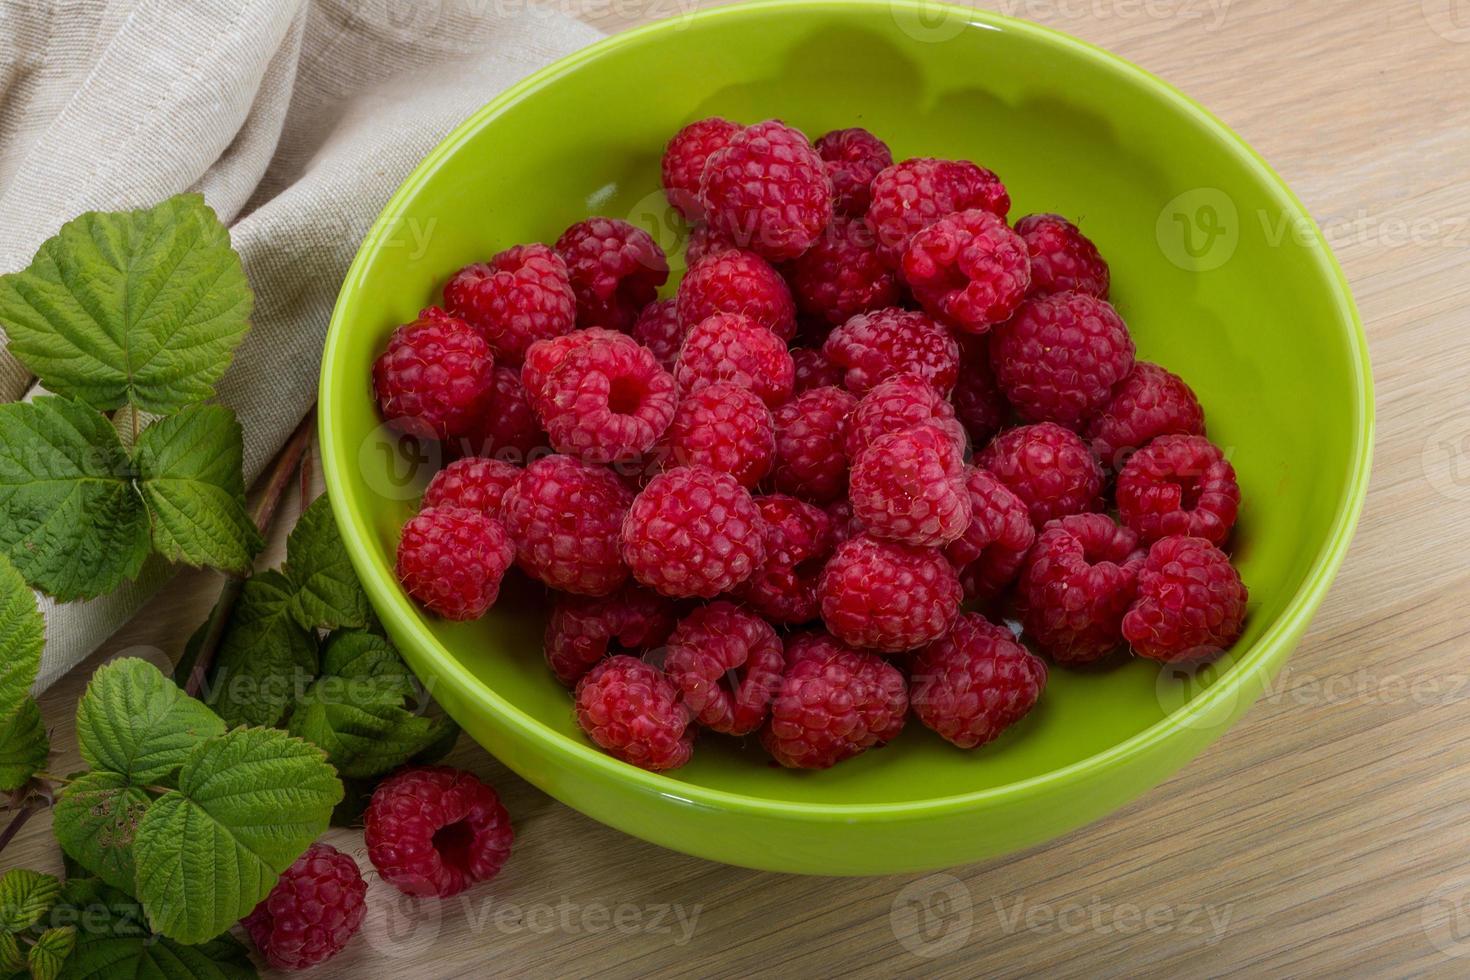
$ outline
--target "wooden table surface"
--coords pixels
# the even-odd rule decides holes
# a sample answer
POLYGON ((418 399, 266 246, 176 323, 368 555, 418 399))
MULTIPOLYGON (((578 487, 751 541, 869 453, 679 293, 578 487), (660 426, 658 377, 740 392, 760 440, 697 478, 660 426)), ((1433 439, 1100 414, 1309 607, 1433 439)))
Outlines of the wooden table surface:
MULTIPOLYGON (((851 880, 790 877, 726 867, 669 852, 606 828, 544 796, 465 740, 451 759, 498 785, 518 825, 518 852, 495 884, 460 900, 416 906, 374 881, 365 935, 313 977, 379 976, 399 967, 417 976, 728 974, 1169 975, 1364 973, 1470 974, 1470 782, 1470 559, 1470 1, 1455 0, 1004 0, 997 6, 1099 43, 1171 81, 1212 109, 1273 163, 1325 229, 1350 279, 1368 330, 1378 394, 1378 446, 1368 508, 1339 580, 1281 679, 1245 719, 1179 774, 1127 808, 1046 847, 941 874, 851 880)), ((97 655, 176 656, 219 588, 213 574, 185 574, 97 655)), ((608 31, 689 8, 688 0, 571 0, 570 7, 608 31)), ((41 698, 65 771, 77 760, 70 716, 92 662, 41 698)), ((6 853, 4 863, 59 869, 47 817, 37 818, 6 853)), ((361 854, 360 834, 334 830, 332 842, 361 854)))

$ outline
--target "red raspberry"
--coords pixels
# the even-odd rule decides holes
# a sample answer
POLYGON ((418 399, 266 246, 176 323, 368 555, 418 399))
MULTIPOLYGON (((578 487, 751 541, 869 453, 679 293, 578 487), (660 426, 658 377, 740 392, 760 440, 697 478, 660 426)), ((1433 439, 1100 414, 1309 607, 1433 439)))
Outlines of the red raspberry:
POLYGON ((979 208, 1004 219, 1009 210, 1010 200, 1005 187, 993 172, 966 161, 953 161, 928 158, 913 158, 888 167, 875 176, 870 188, 871 200, 867 217, 877 236, 880 254, 891 267, 898 268, 911 236, 949 213, 979 208))
POLYGON ((1017 601, 1025 632, 1039 648, 1059 663, 1080 664, 1097 661, 1121 645, 1121 619, 1134 599, 1142 556, 1135 533, 1102 514, 1077 514, 1051 521, 1041 532, 1026 559, 1017 590, 1017 601))
POLYGON ((845 385, 860 396, 887 378, 906 373, 917 374, 943 393, 948 393, 954 385, 958 372, 959 348, 946 328, 921 312, 889 308, 855 316, 832 331, 822 347, 825 357, 844 370, 845 385))
POLYGON ((434 475, 424 493, 421 507, 426 508, 449 506, 474 510, 496 518, 500 516, 503 497, 522 472, 519 468, 503 461, 476 457, 466 457, 453 462, 434 475))
POLYGON ((877 437, 855 460, 850 474, 849 498, 855 515, 872 537, 920 547, 941 547, 962 535, 971 522, 971 501, 965 485, 962 452, 952 435, 931 422, 877 437))
POLYGON ((958 613, 963 592, 954 569, 939 551, 878 540, 864 533, 845 542, 830 559, 819 580, 818 591, 823 619, 831 634, 854 646, 891 653, 908 651, 932 642, 948 630, 958 613))
POLYGON ((494 878, 508 858, 514 835, 508 814, 494 790, 471 773, 441 765, 401 769, 378 785, 364 816, 364 839, 369 859, 382 878, 407 895, 447 897, 458 894, 471 885, 494 878))
POLYGON ((566 263, 556 252, 541 243, 513 247, 494 256, 489 262, 472 264, 460 270, 443 288, 445 307, 479 331, 493 349, 499 362, 519 365, 528 346, 535 341, 568 333, 576 326, 576 301, 566 263))
POLYGON ((537 451, 548 447, 547 438, 521 381, 519 369, 509 367, 495 366, 493 378, 494 393, 489 407, 472 426, 470 433, 455 443, 455 447, 466 455, 492 457, 505 462, 523 466, 537 451))
POLYGON ((785 664, 781 640, 769 624, 723 600, 695 610, 679 622, 668 641, 664 667, 669 678, 681 692, 684 704, 698 723, 712 731, 739 736, 756 731, 766 719, 771 700, 780 684, 785 664))
POLYGON ((283 970, 301 970, 326 960, 339 953, 360 928, 365 914, 364 898, 367 886, 354 859, 330 846, 319 842, 311 844, 281 876, 270 892, 241 922, 272 968, 283 970))
POLYGON ((844 450, 848 420, 857 403, 857 398, 840 388, 824 387, 803 393, 774 411, 776 434, 776 462, 771 475, 771 483, 778 491, 820 504, 829 502, 842 494, 847 484, 848 460, 844 450))
POLYGON ((538 417, 544 413, 548 406, 547 387, 551 376, 572 353, 595 343, 602 345, 619 345, 631 351, 639 345, 626 334, 601 328, 589 328, 533 344, 527 351, 521 370, 521 381, 529 403, 538 417))
POLYGON ((675 299, 669 298, 652 302, 642 310, 631 329, 631 335, 634 340, 651 351, 662 367, 672 372, 683 339, 684 329, 677 312, 675 299))
POLYGON ((712 229, 774 262, 796 257, 815 241, 832 216, 832 193, 822 160, 801 132, 778 121, 770 120, 745 128, 708 157, 700 184, 700 200, 712 229))
POLYGON ((748 491, 733 476, 697 465, 675 469, 654 477, 632 503, 622 527, 622 556, 637 581, 667 596, 710 598, 739 586, 753 575, 764 559, 760 512, 748 491))
POLYGON ((658 364, 651 351, 638 345, 594 339, 566 356, 547 378, 542 390, 541 416, 552 445, 559 452, 575 455, 591 462, 606 463, 646 452, 656 444, 669 425, 678 402, 673 377, 658 364))
POLYGON ((863 532, 863 528, 853 515, 850 502, 844 497, 830 502, 825 509, 831 523, 832 540, 831 545, 833 551, 847 541, 863 532))
POLYGON ((855 461, 865 448, 880 436, 905 430, 924 423, 932 423, 951 438, 961 456, 966 446, 966 433, 956 418, 951 404, 921 377, 912 374, 896 375, 873 387, 860 401, 849 419, 845 446, 848 457, 855 461))
POLYGON ((1011 320, 995 328, 989 348, 998 386, 1021 415, 1033 421, 1051 421, 1076 430, 1110 401, 1112 389, 1133 368, 1134 344, 1122 319, 1107 302, 1085 294, 1065 292, 1027 301, 1011 320))
POLYGON ((1137 598, 1122 620, 1122 634, 1137 655, 1162 662, 1192 661, 1214 656, 1229 648, 1241 634, 1247 609, 1248 591, 1225 553, 1202 538, 1175 536, 1160 539, 1151 546, 1138 574, 1137 598))
POLYGON ((685 337, 675 368, 675 375, 680 393, 686 396, 716 382, 726 381, 751 390, 772 408, 790 400, 794 386, 794 363, 784 342, 750 318, 737 314, 722 313, 713 315, 691 327, 685 337))
POLYGON ((671 205, 690 221, 700 220, 704 212, 698 198, 700 182, 708 157, 714 152, 724 147, 742 127, 738 124, 720 117, 711 117, 690 123, 677 132, 666 146, 662 160, 662 186, 671 205))
POLYGON ((1053 518, 1089 511, 1098 505, 1104 476, 1095 457, 1076 434, 1053 423, 1048 422, 1014 428, 1000 434, 976 457, 976 463, 991 472, 1027 505, 1033 522, 1038 529, 1053 518))
POLYGON ((911 663, 911 704, 919 721, 959 748, 972 749, 993 740, 1032 709, 1046 684, 1047 666, 1017 641, 1009 631, 974 613, 958 617, 951 632, 918 652, 911 663))
POLYGON ((895 275, 877 256, 873 236, 864 219, 849 219, 838 216, 813 246, 784 267, 790 288, 800 312, 834 325, 843 323, 856 314, 897 305, 900 299, 900 289, 895 275))
POLYGON ((736 243, 726 238, 706 223, 700 223, 690 230, 685 246, 685 266, 691 268, 707 257, 725 251, 738 249, 736 243))
POLYGON ((594 743, 618 759, 652 772, 680 768, 692 755, 693 735, 688 711, 681 702, 678 689, 663 672, 631 656, 619 655, 602 660, 579 681, 575 693, 577 723, 594 743))
POLYGON ((794 334, 796 325, 795 305, 786 282, 769 263, 751 252, 728 249, 704 257, 692 265, 679 286, 676 297, 679 319, 686 329, 717 313, 733 313, 749 317, 784 341, 789 341, 794 334))
POLYGON ((636 652, 663 644, 674 627, 673 604, 667 599, 633 586, 626 586, 611 595, 600 597, 558 595, 553 605, 544 636, 544 649, 547 662, 554 675, 565 685, 572 686, 588 671, 611 652, 636 652))
POLYGON ((657 289, 668 280, 669 268, 664 252, 648 233, 622 220, 603 217, 593 217, 569 226, 554 246, 566 263, 576 297, 578 325, 624 331, 630 329, 639 311, 656 298, 657 289))
POLYGON ((1010 408, 996 382, 990 365, 988 338, 967 336, 960 339, 961 362, 957 380, 952 396, 955 414, 968 433, 971 445, 978 450, 986 446, 1005 424, 1011 414, 1010 408))
POLYGON ((1138 361, 1130 372, 1114 389, 1106 407, 1090 421, 1086 430, 1094 451, 1104 464, 1114 469, 1121 468, 1129 454, 1147 444, 1156 437, 1170 434, 1205 435, 1204 414, 1194 393, 1182 379, 1155 364, 1138 361))
POLYGON ((388 424, 397 430, 448 439, 468 434, 477 419, 488 410, 494 395, 493 375, 494 363, 491 348, 470 325, 432 306, 422 311, 418 320, 395 329, 373 369, 374 392, 380 413, 388 424))
POLYGON ((822 160, 832 185, 834 209, 843 215, 860 216, 866 213, 871 200, 870 187, 877 174, 894 163, 890 148, 875 135, 861 127, 830 131, 818 139, 814 146, 822 160))
POLYGON ((606 595, 616 590, 628 577, 619 552, 620 529, 633 495, 611 471, 568 456, 552 455, 531 463, 505 495, 502 513, 515 545, 517 563, 524 571, 553 588, 581 595, 606 595))
POLYGON ((1137 533, 1145 545, 1166 536, 1185 535, 1204 538, 1216 546, 1223 544, 1235 522, 1240 502, 1240 492, 1234 469, 1215 446, 1202 436, 1172 435, 1157 438, 1133 456, 1118 476, 1116 494, 1120 520, 1137 533))
POLYGON ((987 333, 993 325, 1009 318, 1023 301, 1030 283, 1030 265, 1024 241, 999 218, 985 210, 975 209, 949 214, 913 235, 902 260, 902 275, 926 311, 959 329, 976 335, 987 333))
POLYGON ((794 365, 794 393, 799 394, 819 387, 840 386, 843 380, 843 371, 827 359, 820 349, 800 347, 790 350, 794 365))
POLYGON ((405 591, 428 610, 446 619, 459 621, 479 618, 495 603, 504 576, 515 555, 505 525, 482 511, 451 507, 427 507, 405 524, 397 549, 396 574, 405 591))
POLYGON ((772 468, 775 452, 774 423, 770 412, 754 392, 729 382, 716 382, 688 395, 680 402, 667 436, 668 466, 700 465, 731 474, 746 488, 753 488, 772 468))
POLYGON ((787 653, 788 664, 772 706, 770 718, 760 733, 761 743, 776 761, 787 768, 824 769, 892 740, 902 731, 909 705, 905 680, 901 672, 878 656, 846 647, 824 634, 806 634, 792 638, 787 653))
POLYGON ((1036 536, 1026 504, 989 471, 973 466, 967 471, 965 483, 970 497, 972 516, 970 524, 963 535, 946 547, 946 555, 958 570, 968 598, 986 601, 996 598, 1015 578, 1036 536))
POLYGON ((1025 242, 1031 261, 1032 276, 1031 295, 1044 295, 1056 292, 1069 291, 1084 293, 1106 300, 1109 294, 1110 270, 1093 243, 1071 222, 1056 214, 1034 214, 1021 218, 1016 225, 1016 231, 1025 242))
POLYGON ((826 559, 832 548, 831 517, 821 508, 787 495, 773 494, 755 498, 763 520, 764 563, 742 592, 746 605, 770 622, 785 625, 809 622, 821 615, 816 593, 816 583, 826 559))

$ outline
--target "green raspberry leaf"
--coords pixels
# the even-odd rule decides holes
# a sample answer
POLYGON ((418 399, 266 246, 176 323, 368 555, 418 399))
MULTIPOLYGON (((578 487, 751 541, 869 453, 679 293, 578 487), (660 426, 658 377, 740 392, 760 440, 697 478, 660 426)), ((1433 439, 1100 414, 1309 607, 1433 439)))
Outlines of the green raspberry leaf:
POLYGON ((255 574, 246 581, 220 645, 205 699, 229 725, 243 724, 273 726, 279 722, 300 691, 318 674, 317 638, 313 632, 302 629, 291 614, 290 601, 293 591, 289 582, 280 572, 270 571, 255 574))
POLYGON ((154 800, 139 825, 134 844, 136 891, 155 930, 182 943, 201 943, 229 928, 267 895, 280 875, 327 826, 332 809, 343 796, 342 786, 319 748, 271 728, 236 729, 197 745, 179 773, 178 788, 154 800))
POLYGON ((81 775, 66 787, 53 808, 53 831, 64 852, 84 868, 114 887, 126 890, 133 888, 135 877, 133 845, 137 829, 149 806, 150 797, 141 787, 130 784, 125 776, 114 772, 96 771, 81 775))
POLYGON ((0 545, 27 582, 62 601, 99 596, 136 575, 149 551, 148 520, 144 504, 131 480, 131 465, 116 432, 105 417, 81 404, 51 395, 30 402, 0 405, 0 545))
POLYGON ((37 675, 44 643, 44 620, 37 607, 34 595, 20 574, 8 559, 0 554, 0 722, 20 710, 37 675))
POLYGON ((292 613, 303 628, 337 629, 344 627, 364 627, 368 625, 371 613, 367 598, 352 566, 326 496, 322 494, 304 511, 288 538, 286 564, 283 570, 295 589, 292 599, 292 613))
POLYGON ((65 962, 59 980, 112 980, 121 976, 133 980, 251 980, 258 975, 243 944, 227 933, 200 945, 183 945, 165 937, 123 937, 83 934, 71 956, 65 962))
POLYGON ((123 775, 135 784, 155 783, 168 779, 183 763, 200 739, 224 733, 225 723, 202 703, 189 697, 155 667, 140 659, 124 658, 103 666, 95 673, 78 706, 76 720, 79 748, 84 759, 95 769, 123 775))
POLYGON ((76 940, 76 927, 68 925, 45 930, 36 940, 29 951, 28 964, 33 980, 56 980, 66 960, 73 950, 76 940))
POLYGON ((49 742, 37 703, 27 696, 21 703, 20 708, 7 719, 0 722, 0 791, 7 792, 18 789, 27 783, 36 772, 44 768, 49 754, 49 742))
POLYGON ((0 976, 6 976, 26 969, 26 957, 21 948, 16 937, 9 933, 0 933, 0 976))
POLYGON ((56 902, 61 892, 61 884, 54 876, 16 867, 0 876, 0 932, 18 933, 28 929, 43 917, 56 902))
POLYGON ((219 405, 193 406, 150 425, 140 436, 135 453, 141 492, 150 512, 153 547, 168 559, 196 566, 208 565, 239 574, 248 572, 254 555, 264 543, 246 509, 242 473, 242 432, 233 412, 219 405))
POLYGON ((228 232, 200 195, 179 195, 145 210, 108 213, 89 212, 64 225, 56 236, 43 243, 28 269, 0 277, 0 325, 10 337, 9 350, 36 374, 49 390, 81 399, 104 411, 130 402, 146 412, 168 413, 209 398, 248 328, 253 298, 239 258, 230 246, 228 232))

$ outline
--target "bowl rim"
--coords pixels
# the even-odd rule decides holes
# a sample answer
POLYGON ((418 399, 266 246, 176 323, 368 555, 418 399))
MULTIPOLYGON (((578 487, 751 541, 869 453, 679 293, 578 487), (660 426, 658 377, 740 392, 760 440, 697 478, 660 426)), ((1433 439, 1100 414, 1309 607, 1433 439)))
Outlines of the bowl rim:
POLYGON ((750 0, 742 3, 681 14, 609 36, 556 61, 507 88, 456 127, 416 167, 393 194, 363 240, 346 275, 330 321, 321 370, 319 426, 326 491, 349 553, 377 612, 415 642, 434 670, 480 708, 572 767, 589 766, 600 775, 676 801, 747 814, 811 821, 905 819, 958 812, 979 806, 1012 803, 1145 754, 1184 729, 1208 726, 1216 712, 1266 677, 1306 627, 1328 591, 1350 545, 1366 497, 1375 431, 1373 388, 1366 335, 1345 276, 1322 231, 1293 192, 1260 155, 1212 113, 1168 83, 1109 51, 1050 28, 1000 14, 931 0, 750 0), (819 14, 843 7, 908 11, 932 17, 939 10, 964 19, 964 29, 988 29, 1025 35, 1118 76, 1123 82, 1148 88, 1200 125, 1262 182, 1280 207, 1312 228, 1314 263, 1335 290, 1339 320, 1345 323, 1355 377, 1352 460, 1329 534, 1285 610, 1247 650, 1203 692, 1156 723, 1102 751, 1039 775, 963 793, 884 803, 831 803, 763 798, 708 787, 634 767, 543 724, 511 703, 470 672, 432 633, 400 589, 389 566, 371 559, 367 527, 345 474, 351 461, 336 424, 345 395, 359 387, 346 381, 340 363, 348 347, 347 308, 372 256, 408 201, 469 138, 519 100, 610 51, 697 20, 712 21, 777 10, 819 14))

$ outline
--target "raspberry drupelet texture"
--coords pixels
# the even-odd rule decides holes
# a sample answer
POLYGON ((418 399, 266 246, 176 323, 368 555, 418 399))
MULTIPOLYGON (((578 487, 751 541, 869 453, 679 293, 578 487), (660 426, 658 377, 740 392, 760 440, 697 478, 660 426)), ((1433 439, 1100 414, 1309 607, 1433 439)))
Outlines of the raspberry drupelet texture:
POLYGON ((1092 510, 1098 505, 1103 483, 1102 468, 1084 442, 1073 432, 1053 423, 1048 422, 1014 428, 1001 433, 976 457, 976 463, 991 472, 1026 504, 1033 523, 1038 529, 1054 518, 1092 510))
POLYGON ((971 522, 971 499, 965 484, 962 451, 952 434, 931 421, 877 437, 855 460, 849 478, 849 496, 854 516, 872 537, 920 547, 942 547, 963 535, 971 522))
POLYGON ((768 622, 723 600, 695 609, 680 621, 668 640, 663 670, 681 693, 683 703, 699 724, 713 731, 733 735, 746 735, 758 729, 768 716, 770 702, 780 684, 785 665, 782 642, 768 622))
POLYGON ((935 640, 950 628, 962 602, 962 588, 953 567, 938 550, 885 542, 864 534, 849 539, 834 552, 817 583, 823 621, 834 636, 853 646, 890 653, 913 650, 935 640))
POLYGON ((509 817, 494 790, 469 772, 441 766, 401 769, 378 785, 364 816, 364 839, 369 859, 382 878, 405 894, 441 898, 458 894, 473 884, 494 878, 508 858, 514 835, 509 817))
POLYGON ((965 484, 971 503, 971 521, 964 533, 946 548, 946 555, 959 571, 966 598, 982 601, 994 600, 1014 581, 1028 552, 1035 540, 1035 531, 1025 504, 990 472, 978 467, 971 467, 966 471, 965 484))
POLYGON ((586 672, 610 654, 637 653, 664 643, 675 624, 674 609, 671 600, 631 585, 627 585, 611 595, 599 597, 559 595, 553 604, 544 636, 546 662, 558 680, 569 687, 574 686, 586 672))
POLYGON ((1162 435, 1205 435, 1204 413, 1193 391, 1182 379, 1157 365, 1139 360, 1126 377, 1114 388, 1109 402, 1088 424, 1086 431, 1094 452, 1107 468, 1120 470, 1130 454, 1162 435))
POLYGON ((1056 214, 1031 214, 1016 222, 1015 230, 1024 241, 1031 261, 1031 295, 1045 295, 1056 292, 1073 291, 1088 294, 1106 300, 1110 290, 1110 270, 1094 244, 1070 221, 1056 214))
POLYGON ((985 210, 975 209, 949 214, 913 235, 901 263, 903 278, 925 310, 961 331, 977 335, 987 333, 993 325, 1010 318, 1024 298, 1031 282, 1030 262, 1024 241, 1000 218, 985 210))
POLYGON ((897 305, 902 297, 896 275, 877 255, 874 238, 865 220, 837 216, 810 249, 783 267, 798 308, 802 313, 833 325, 841 324, 856 314, 897 305))
POLYGON ((771 408, 778 406, 791 399, 795 381, 795 366, 784 341, 749 317, 737 314, 721 313, 712 315, 689 328, 678 356, 674 374, 680 394, 686 396, 716 382, 726 381, 751 390, 771 408))
POLYGON ((1130 372, 1134 361, 1134 344, 1122 319, 1107 302, 1082 293, 1062 292, 1025 302, 1013 318, 995 327, 989 348, 996 379, 1007 399, 1020 415, 1032 421, 1051 421, 1076 430, 1109 403, 1114 386, 1130 372))
POLYGON ((724 147, 741 128, 739 124, 720 117, 712 117, 692 122, 678 131, 666 145, 661 164, 662 185, 670 203, 687 220, 694 221, 702 219, 703 209, 698 200, 700 182, 707 160, 712 153, 724 147))
POLYGON ((373 368, 374 393, 379 410, 387 425, 410 434, 431 436, 443 440, 466 435, 491 405, 494 395, 494 352, 479 333, 463 321, 431 306, 422 311, 415 322, 396 328, 373 368))
POLYGON ((832 190, 822 159, 801 132, 775 119, 749 126, 732 136, 725 145, 709 155, 701 178, 700 197, 706 219, 715 231, 774 262, 794 258, 813 244, 832 217, 832 190))
POLYGON ((1045 663, 1016 641, 1010 631, 976 614, 962 614, 948 633, 917 653, 910 664, 911 704, 919 721, 959 748, 971 749, 991 741, 1033 709, 1045 685, 1047 674, 1045 663))
POLYGON ((1011 414, 1011 409, 995 380, 989 361, 989 338, 966 335, 959 340, 961 359, 959 373, 952 395, 955 414, 967 432, 971 444, 977 451, 984 448, 1006 423, 1011 414))
POLYGON ((831 523, 831 547, 834 551, 848 540, 863 532, 860 522, 853 516, 850 501, 843 497, 826 504, 825 510, 831 523))
POLYGON ((638 345, 594 339, 568 354, 547 378, 541 392, 540 415, 554 449, 595 463, 607 463, 644 453, 657 443, 672 419, 677 403, 674 378, 660 366, 651 351, 638 345))
POLYGON ((1162 662, 1185 662, 1216 656, 1231 646, 1241 634, 1247 610, 1248 591, 1225 553, 1202 538, 1178 536, 1162 538, 1152 545, 1138 575, 1137 598, 1122 620, 1122 634, 1137 655, 1162 662))
POLYGON ((640 312, 631 329, 631 338, 651 351, 662 367, 672 372, 683 339, 684 329, 677 312, 676 302, 672 297, 650 303, 640 312))
POLYGON ((946 328, 924 313, 894 308, 887 308, 855 316, 831 332, 823 346, 825 356, 844 371, 844 382, 849 389, 860 396, 882 381, 900 374, 911 373, 922 377, 945 395, 953 388, 958 374, 959 350, 957 343, 946 328))
POLYGON ((1081 664, 1097 661, 1118 648, 1122 643, 1121 620, 1134 598, 1143 555, 1135 534, 1102 514, 1081 514, 1061 518, 1045 526, 1026 559, 1017 590, 1017 603, 1026 636, 1058 663, 1081 664))
POLYGON ((426 508, 407 522, 401 533, 396 560, 396 576, 407 593, 428 610, 446 619, 460 621, 479 618, 496 602, 502 580, 514 557, 514 549, 504 523, 482 511, 450 506, 426 508))
POLYGON ((678 468, 654 477, 633 502, 622 525, 621 545, 624 562, 638 581, 666 596, 710 598, 740 586, 759 569, 764 559, 760 512, 749 492, 732 476, 699 465, 678 468))
POLYGON ((814 503, 825 504, 841 496, 847 485, 849 461, 844 449, 849 418, 858 402, 852 394, 840 388, 824 387, 803 393, 774 412, 776 432, 776 460, 770 480, 776 490, 814 503))
POLYGON ((551 375, 571 353, 595 342, 607 344, 619 344, 629 348, 636 347, 638 343, 623 333, 601 328, 590 328, 532 344, 527 350, 520 377, 527 400, 538 416, 546 409, 546 385, 551 375))
POLYGON ((676 296, 676 305, 680 321, 686 330, 716 313, 733 313, 748 317, 788 343, 796 331, 796 311, 795 304, 785 280, 767 261, 749 251, 727 249, 709 255, 694 263, 680 283, 676 296))
POLYGON ((838 213, 849 216, 863 216, 866 212, 871 201, 870 187, 877 174, 894 163, 892 154, 887 144, 866 129, 856 127, 831 131, 816 140, 814 146, 823 161, 832 186, 834 210, 838 213))
POLYGON ((834 545, 830 515, 820 507, 784 494, 772 494, 755 498, 763 520, 764 563, 740 593, 749 608, 773 624, 796 625, 816 620, 821 615, 815 587, 823 566, 834 545))
POLYGON ((241 923, 270 966, 280 970, 304 970, 336 955, 359 930, 365 914, 364 898, 367 886, 354 859, 325 843, 315 842, 283 873, 268 895, 241 923))
POLYGON ((755 487, 771 470, 775 454, 774 423, 769 409, 753 391, 730 382, 717 382, 701 388, 681 400, 665 439, 666 456, 664 467, 699 465, 731 474, 747 489, 755 487))
POLYGON ((794 363, 795 381, 794 392, 798 394, 820 387, 843 385, 843 371, 827 359, 819 348, 797 347, 790 351, 794 363))
POLYGON ((627 332, 642 309, 656 298, 658 288, 666 282, 669 274, 668 262, 661 248, 648 233, 622 220, 594 216, 570 226, 555 243, 556 251, 566 262, 577 305, 577 324, 583 327, 598 327, 627 332))
POLYGON ((890 266, 897 268, 914 234, 948 214, 978 208, 1004 219, 1011 206, 1005 186, 993 172, 966 161, 954 161, 929 158, 912 158, 886 168, 874 177, 870 189, 871 202, 866 215, 877 237, 879 253, 890 266))
POLYGON ((535 341, 568 333, 576 324, 576 301, 566 263, 555 251, 541 243, 511 247, 486 262, 468 265, 451 278, 443 290, 445 308, 478 330, 493 349, 500 364, 520 364, 527 347, 535 341))
POLYGON ((909 705, 907 687, 902 672, 877 655, 852 649, 823 633, 799 634, 788 640, 786 669, 772 704, 770 718, 761 731, 760 742, 777 762, 786 768, 825 769, 892 740, 902 731, 909 705))
POLYGON ((474 457, 466 457, 453 462, 434 475, 424 493, 421 507, 428 508, 447 506, 470 509, 498 518, 500 514, 504 495, 522 472, 518 467, 499 460, 474 457))
POLYGON ((531 463, 505 495, 501 512, 515 545, 516 561, 522 570, 550 587, 580 595, 608 595, 624 583, 629 574, 620 557, 620 530, 633 495, 611 471, 565 455, 551 455, 531 463))
POLYGON ((1235 522, 1240 504, 1240 491, 1234 470, 1217 447, 1200 435, 1170 435, 1157 438, 1131 457, 1117 477, 1116 497, 1120 520, 1139 535, 1145 545, 1167 536, 1183 535, 1203 538, 1218 546, 1226 541, 1235 522))
POLYGON ((693 735, 689 714, 675 685, 663 672, 632 656, 616 655, 601 661, 582 678, 575 691, 576 717, 579 725, 594 743, 617 759, 650 771, 662 771, 681 767, 692 755, 693 735))
POLYGON ((849 419, 845 447, 849 459, 856 460, 865 448, 880 436, 901 431, 925 423, 932 423, 950 436, 962 457, 966 446, 966 433, 956 418, 953 407, 942 395, 920 377, 910 374, 895 376, 873 387, 859 402, 849 419))
POLYGON ((488 457, 523 466, 538 450, 543 450, 550 444, 521 381, 519 369, 497 365, 494 370, 493 383, 494 392, 489 406, 472 426, 470 432, 453 443, 455 448, 467 455, 488 457))
POLYGON ((722 252, 739 248, 735 242, 726 238, 722 234, 707 223, 701 223, 690 229, 685 246, 685 266, 691 268, 707 257, 722 252))

